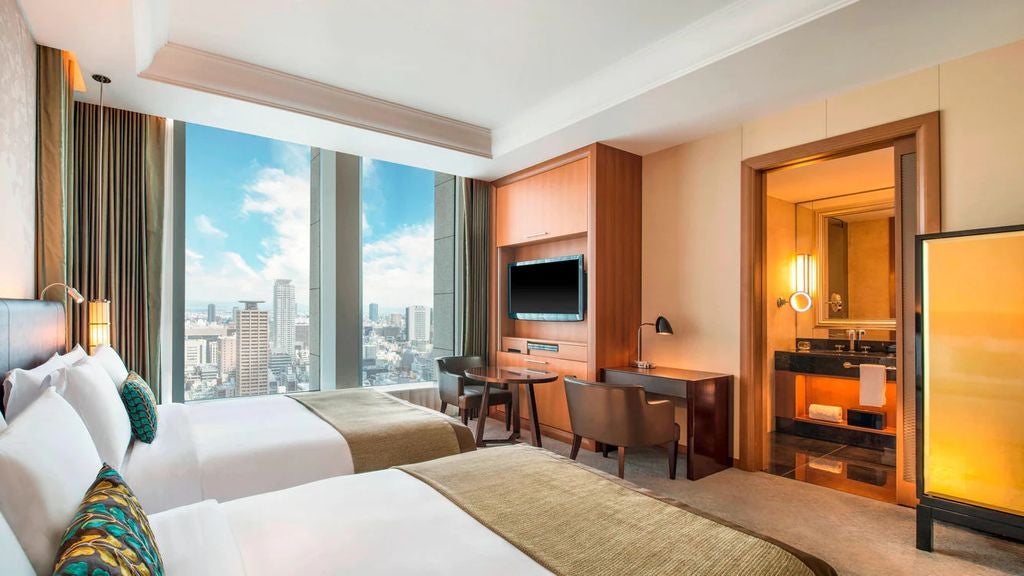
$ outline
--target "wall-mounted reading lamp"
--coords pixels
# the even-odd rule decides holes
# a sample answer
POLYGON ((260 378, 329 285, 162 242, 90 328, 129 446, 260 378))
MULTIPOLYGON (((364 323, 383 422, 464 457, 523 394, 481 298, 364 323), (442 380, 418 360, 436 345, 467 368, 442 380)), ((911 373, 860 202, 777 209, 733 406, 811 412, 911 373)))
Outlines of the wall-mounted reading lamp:
POLYGON ((66 294, 71 297, 75 304, 81 304, 85 301, 83 295, 76 289, 66 284, 60 282, 56 282, 48 285, 41 290, 39 294, 39 300, 42 300, 46 292, 52 288, 59 286, 63 287, 66 294))
POLYGON ((805 312, 811 309, 813 301, 810 291, 812 272, 812 259, 810 254, 797 254, 794 259, 793 280, 794 291, 787 299, 779 297, 776 302, 779 309, 788 303, 795 312, 805 312))

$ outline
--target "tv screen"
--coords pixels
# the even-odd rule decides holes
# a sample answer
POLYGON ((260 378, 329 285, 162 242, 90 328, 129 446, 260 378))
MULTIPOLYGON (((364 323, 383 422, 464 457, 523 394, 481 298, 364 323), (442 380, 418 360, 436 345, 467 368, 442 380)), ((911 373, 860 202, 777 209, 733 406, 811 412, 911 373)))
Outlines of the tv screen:
POLYGON ((583 270, 583 255, 571 256, 509 264, 508 277, 508 317, 522 320, 577 321, 583 320, 585 309, 585 274, 583 270))

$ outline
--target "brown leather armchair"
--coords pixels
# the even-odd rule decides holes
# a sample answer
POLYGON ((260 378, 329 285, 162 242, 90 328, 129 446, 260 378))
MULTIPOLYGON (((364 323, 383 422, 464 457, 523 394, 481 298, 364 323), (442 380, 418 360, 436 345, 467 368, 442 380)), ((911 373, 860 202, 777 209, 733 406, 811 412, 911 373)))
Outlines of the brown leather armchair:
POLYGON ((674 421, 674 407, 670 400, 647 401, 645 389, 639 385, 615 385, 585 381, 565 376, 564 382, 573 437, 571 459, 576 460, 582 439, 586 437, 604 444, 607 456, 607 444, 618 447, 618 477, 624 477, 625 449, 629 447, 667 445, 669 453, 669 478, 675 480, 680 428, 674 421))
MULTIPOLYGON (((478 413, 481 409, 483 389, 483 384, 472 383, 464 375, 467 369, 486 365, 482 357, 476 356, 450 356, 436 359, 437 367, 438 386, 441 400, 441 411, 445 412, 449 403, 457 406, 463 423, 467 425, 471 412, 478 413)), ((512 391, 491 384, 489 395, 489 406, 505 405, 506 430, 511 428, 512 391)))

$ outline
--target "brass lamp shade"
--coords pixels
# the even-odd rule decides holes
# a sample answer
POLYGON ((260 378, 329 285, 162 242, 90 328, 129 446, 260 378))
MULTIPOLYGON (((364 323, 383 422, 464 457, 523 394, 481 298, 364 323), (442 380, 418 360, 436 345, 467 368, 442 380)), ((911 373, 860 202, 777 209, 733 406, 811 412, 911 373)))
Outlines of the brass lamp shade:
POLYGON ((110 304, 110 300, 89 300, 88 305, 89 349, 90 354, 98 347, 104 345, 109 345, 111 338, 111 327, 110 304))

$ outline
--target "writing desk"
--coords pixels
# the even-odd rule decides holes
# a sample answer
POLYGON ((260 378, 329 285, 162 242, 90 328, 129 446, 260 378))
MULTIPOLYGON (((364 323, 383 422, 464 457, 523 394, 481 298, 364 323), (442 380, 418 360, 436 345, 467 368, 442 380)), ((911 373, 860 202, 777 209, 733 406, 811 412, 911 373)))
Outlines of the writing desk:
POLYGON ((685 400, 686 408, 686 475, 688 480, 696 480, 732 466, 731 448, 732 412, 730 404, 733 380, 732 375, 662 367, 643 369, 632 367, 602 368, 600 377, 603 382, 613 384, 638 384, 643 386, 648 393, 669 398, 685 400))

